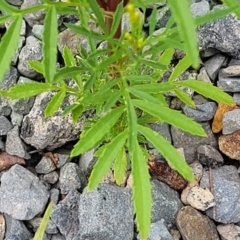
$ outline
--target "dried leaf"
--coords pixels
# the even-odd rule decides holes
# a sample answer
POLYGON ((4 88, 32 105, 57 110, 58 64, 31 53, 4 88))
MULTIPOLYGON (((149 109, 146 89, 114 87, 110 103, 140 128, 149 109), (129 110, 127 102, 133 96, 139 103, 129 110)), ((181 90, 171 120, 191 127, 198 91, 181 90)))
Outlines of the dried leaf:
POLYGON ((172 188, 176 190, 180 190, 184 189, 187 185, 187 181, 176 171, 171 168, 168 164, 164 162, 150 161, 148 163, 150 174, 159 180, 167 184, 172 188))
POLYGON ((223 119, 224 114, 227 112, 231 111, 235 109, 239 109, 239 107, 234 104, 232 105, 225 104, 223 103, 219 103, 218 108, 215 114, 212 125, 212 129, 213 133, 217 133, 221 131, 223 127, 222 121, 223 119))
POLYGON ((9 155, 8 153, 4 152, 0 152, 0 171, 6 170, 10 168, 12 166, 16 164, 25 164, 25 163, 24 159, 16 156, 9 155))
POLYGON ((5 219, 2 213, 0 213, 0 240, 3 240, 4 238, 6 226, 5 228, 5 219))

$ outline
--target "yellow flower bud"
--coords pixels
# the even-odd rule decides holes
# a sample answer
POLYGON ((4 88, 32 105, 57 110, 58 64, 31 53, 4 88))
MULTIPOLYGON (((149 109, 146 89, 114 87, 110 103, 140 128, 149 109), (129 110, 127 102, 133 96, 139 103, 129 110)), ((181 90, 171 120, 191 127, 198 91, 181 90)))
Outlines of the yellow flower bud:
POLYGON ((139 38, 137 41, 137 48, 140 49, 142 48, 144 43, 144 39, 143 38, 139 38))
POLYGON ((126 7, 126 11, 130 13, 130 14, 135 12, 135 8, 133 4, 128 4, 126 7))
POLYGON ((136 23, 139 22, 140 15, 139 12, 135 11, 134 13, 130 14, 130 20, 132 23, 136 23))

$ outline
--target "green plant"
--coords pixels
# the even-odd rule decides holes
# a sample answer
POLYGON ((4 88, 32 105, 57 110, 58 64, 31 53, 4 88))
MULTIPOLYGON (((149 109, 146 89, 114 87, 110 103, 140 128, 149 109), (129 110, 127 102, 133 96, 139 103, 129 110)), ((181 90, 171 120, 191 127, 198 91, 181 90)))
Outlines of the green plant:
MULTIPOLYGON (((147 155, 142 142, 149 141, 184 178, 193 182, 193 176, 190 168, 176 149, 159 134, 150 129, 148 124, 155 122, 166 122, 189 133, 200 136, 205 136, 205 132, 200 125, 178 111, 170 109, 166 103, 165 96, 166 92, 173 92, 186 104, 194 107, 194 102, 180 87, 190 88, 208 98, 229 104, 233 103, 232 98, 220 89, 208 83, 189 79, 178 81, 178 77, 191 66, 197 68, 199 64, 196 31, 196 27, 206 22, 226 15, 234 10, 240 17, 238 0, 224 1, 229 8, 212 13, 194 20, 190 13, 188 0, 167 0, 172 15, 164 31, 155 37, 154 33, 157 9, 153 9, 150 20, 149 35, 145 36, 142 31, 143 20, 133 5, 126 5, 127 1, 121 1, 113 8, 109 7, 116 0, 100 1, 75 0, 64 2, 54 2, 47 0, 43 0, 41 5, 19 10, 0 0, 1 9, 9 14, 0 17, 0 24, 12 18, 14 20, 2 39, 0 47, 0 80, 8 68, 17 46, 22 19, 25 14, 44 9, 46 13, 43 36, 43 62, 29 61, 30 66, 45 77, 45 83, 36 82, 16 85, 8 91, 0 90, 0 94, 5 97, 16 98, 27 98, 49 90, 57 92, 45 108, 45 118, 53 115, 59 108, 67 95, 75 96, 75 102, 64 110, 63 115, 71 114, 75 123, 82 113, 90 109, 95 109, 95 116, 81 134, 79 142, 75 146, 71 153, 71 157, 79 155, 93 148, 98 148, 96 155, 98 159, 91 174, 88 185, 88 190, 94 189, 108 170, 112 167, 117 184, 122 184, 127 165, 130 160, 133 179, 133 199, 137 225, 142 239, 146 239, 150 228, 151 212, 151 191, 150 178, 147 166, 147 155), (68 48, 64 48, 63 55, 65 66, 59 69, 56 68, 58 31, 57 22, 57 15, 76 14, 80 16, 81 25, 64 24, 78 34, 88 37, 90 51, 81 48, 77 59, 68 48), (166 71, 171 71, 168 67, 171 62, 175 49, 186 51, 186 56, 175 66, 167 82, 162 82, 161 78, 166 71), (123 13, 127 11, 130 15, 131 31, 121 33, 120 25, 123 13), (89 19, 93 19, 97 23, 103 34, 91 30, 88 25, 89 19), (106 41, 108 47, 101 49, 96 48, 95 40, 106 41), (70 87, 66 82, 71 77, 77 87, 70 87)), ((134 4, 145 12, 146 8, 146 2, 134 0, 134 4)))

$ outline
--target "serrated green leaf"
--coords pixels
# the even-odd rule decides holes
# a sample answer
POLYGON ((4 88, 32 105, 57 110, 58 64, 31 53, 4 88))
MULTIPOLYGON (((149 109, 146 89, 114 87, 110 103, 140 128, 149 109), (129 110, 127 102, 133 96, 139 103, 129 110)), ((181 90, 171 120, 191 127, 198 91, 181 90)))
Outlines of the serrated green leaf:
POLYGON ((202 136, 206 136, 206 134, 200 124, 196 123, 193 119, 187 117, 179 111, 173 110, 167 107, 162 106, 158 104, 151 103, 140 100, 134 100, 136 99, 132 100, 132 101, 135 107, 137 107, 153 116, 157 117, 161 121, 167 122, 173 126, 182 130, 190 133, 194 135, 202 136))
POLYGON ((95 124, 83 135, 75 146, 71 153, 71 157, 77 156, 95 147, 95 144, 99 142, 110 130, 114 125, 122 114, 125 108, 126 107, 122 106, 111 111, 111 112, 99 119, 97 123, 95 124))
POLYGON ((153 144, 153 145, 163 156, 170 164, 176 170, 186 179, 189 181, 193 181, 194 177, 191 169, 188 165, 185 160, 177 150, 172 146, 170 142, 165 139, 158 133, 147 127, 142 126, 138 124, 138 130, 141 134, 145 136, 147 140, 153 144))
POLYGON ((106 112, 112 108, 120 98, 122 95, 122 91, 120 90, 118 91, 117 91, 112 95, 113 96, 109 98, 106 102, 103 109, 103 112, 106 112))
POLYGON ((177 27, 181 36, 184 41, 185 45, 185 49, 190 58, 192 63, 194 67, 198 67, 199 63, 199 54, 197 44, 197 39, 196 28, 195 23, 190 11, 190 4, 189 0, 183 0, 179 1, 173 0, 169 0, 167 1, 173 16, 177 23, 177 27))
POLYGON ((49 222, 50 217, 52 212, 52 210, 54 203, 51 201, 48 205, 48 206, 44 214, 43 218, 39 227, 36 232, 34 237, 33 240, 39 240, 44 239, 45 231, 49 222))
POLYGON ((175 88, 174 91, 176 95, 181 101, 187 105, 192 107, 195 108, 195 104, 193 100, 187 95, 189 94, 187 94, 182 90, 178 88, 175 88))
POLYGON ((150 229, 151 219, 151 206, 152 202, 151 191, 150 177, 148 169, 144 155, 136 140, 135 144, 133 156, 131 160, 131 170, 133 181, 133 194, 134 212, 136 213, 136 217, 137 227, 139 231, 140 235, 142 239, 147 239, 148 234, 150 229))
MULTIPOLYGON (((22 22, 22 17, 23 16, 19 15, 13 21, 7 31, 2 38, 0 44, 0 64, 1 68, 0 75, 0 82, 2 81, 6 71, 9 69, 11 61, 16 52, 20 35, 20 31, 22 22)), ((4 3, 6 2, 1 0, 0 5, 1 7, 2 2, 4 3)))
POLYGON ((123 147, 119 152, 115 160, 113 169, 114 173, 114 177, 116 181, 117 185, 119 185, 119 186, 123 184, 125 175, 127 170, 127 158, 125 148, 123 147))
POLYGON ((128 134, 126 129, 125 131, 119 134, 113 139, 112 139, 110 143, 106 144, 106 145, 103 152, 102 153, 99 157, 95 165, 94 166, 89 179, 88 190, 92 190, 99 184, 101 180, 108 171, 110 168, 112 163, 115 159, 117 156, 119 152, 123 147, 126 141, 128 134))
POLYGON ((155 6, 152 11, 151 15, 149 19, 149 36, 153 36, 152 35, 155 30, 157 22, 157 10, 155 6))
POLYGON ((233 104, 235 103, 233 99, 230 95, 226 93, 220 88, 214 86, 210 83, 202 82, 204 81, 192 80, 185 80, 176 82, 173 83, 177 86, 182 86, 187 87, 192 89, 198 93, 206 97, 221 103, 229 104, 233 104))
POLYGON ((92 10, 95 15, 96 19, 97 17, 97 22, 104 32, 106 36, 107 35, 109 34, 106 25, 103 15, 103 14, 99 5, 97 1, 96 0, 92 0, 87 2, 89 3, 89 4, 92 10))
POLYGON ((229 8, 217 10, 209 13, 203 16, 199 17, 195 19, 195 24, 198 26, 202 25, 209 22, 213 21, 217 19, 219 19, 233 12, 234 12, 235 9, 240 7, 239 4, 238 6, 234 6, 229 8))
POLYGON ((56 11, 57 9, 57 14, 62 15, 77 15, 78 13, 79 12, 75 9, 70 7, 63 7, 61 8, 57 7, 56 11))
POLYGON ((121 22, 123 13, 124 13, 123 2, 120 2, 118 5, 116 10, 113 15, 113 20, 110 33, 110 37, 113 38, 121 22))
POLYGON ((29 66, 34 70, 43 75, 44 73, 43 65, 42 62, 37 61, 33 60, 29 61, 28 62, 29 66))
POLYGON ((95 72, 93 72, 90 77, 87 81, 84 86, 84 90, 87 91, 85 90, 90 90, 93 86, 93 85, 97 78, 97 73, 95 72))
POLYGON ((82 114, 84 110, 84 107, 81 105, 78 106, 72 110, 72 114, 73 122, 76 123, 82 114))
POLYGON ((60 107, 62 104, 66 96, 66 91, 64 90, 59 91, 56 95, 54 95, 48 103, 44 112, 45 118, 52 116, 60 107))
POLYGON ((163 53, 163 55, 162 53, 159 59, 159 62, 164 65, 167 66, 170 64, 173 57, 173 55, 175 51, 173 48, 170 48, 166 49, 163 53))
POLYGON ((234 7, 234 12, 238 17, 239 18, 240 18, 240 14, 239 1, 237 0, 222 0, 223 3, 230 8, 230 7, 234 7))
POLYGON ((56 9, 54 5, 50 5, 48 8, 45 18, 44 22, 43 37, 43 62, 44 74, 46 81, 47 82, 52 83, 56 72, 57 54, 58 33, 58 29, 57 14, 56 9))
POLYGON ((5 0, 0 0, 0 7, 2 11, 5 11, 11 13, 18 13, 20 10, 18 8, 14 7, 6 2, 5 0))
POLYGON ((164 65, 159 62, 154 61, 152 60, 140 58, 137 59, 141 62, 141 63, 145 65, 154 68, 152 69, 166 70, 167 68, 168 67, 164 65))
POLYGON ((35 82, 33 83, 29 83, 17 84, 12 87, 7 93, 7 96, 12 99, 18 99, 27 98, 38 95, 39 94, 47 91, 58 90, 59 88, 50 84, 44 83, 35 82))
POLYGON ((96 32, 92 31, 88 29, 83 26, 79 26, 74 24, 66 23, 64 23, 65 26, 71 30, 76 33, 84 36, 96 39, 102 40, 106 40, 106 36, 100 34, 96 32))
POLYGON ((181 74, 191 66, 191 60, 188 55, 185 55, 183 59, 181 59, 177 65, 175 67, 172 73, 169 78, 168 82, 172 82, 176 80, 181 74))
POLYGON ((106 54, 110 53, 111 50, 109 49, 98 49, 96 52, 92 53, 89 55, 88 54, 87 60, 91 60, 95 59, 99 57, 105 56, 106 54))
POLYGON ((81 67, 74 66, 72 67, 66 67, 62 68, 59 70, 57 72, 54 77, 54 82, 57 82, 59 80, 73 78, 77 75, 84 71, 88 70, 88 69, 81 67))
POLYGON ((150 82, 154 79, 148 75, 126 75, 125 78, 130 81, 139 81, 146 82, 150 82))
POLYGON ((168 92, 174 90, 174 89, 176 87, 171 84, 167 82, 163 82, 161 83, 144 84, 139 85, 135 85, 131 87, 131 88, 142 91, 149 93, 163 93, 168 92))
POLYGON ((130 154, 133 154, 135 143, 135 142, 137 139, 137 118, 134 106, 133 107, 132 101, 128 93, 125 94, 127 108, 127 112, 128 126, 129 132, 128 147, 130 154))
POLYGON ((74 103, 74 104, 67 106, 64 110, 62 114, 63 117, 70 113, 76 108, 80 105, 78 103, 74 103))
POLYGON ((0 16, 0 24, 2 24, 11 19, 13 17, 10 15, 3 15, 5 16, 0 16))

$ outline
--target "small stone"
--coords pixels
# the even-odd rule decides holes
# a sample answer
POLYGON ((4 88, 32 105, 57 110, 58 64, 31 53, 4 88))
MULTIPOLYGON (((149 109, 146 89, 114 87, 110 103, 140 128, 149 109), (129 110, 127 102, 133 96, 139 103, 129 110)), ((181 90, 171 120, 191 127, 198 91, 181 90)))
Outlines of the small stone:
POLYGON ((113 173, 113 171, 111 170, 109 170, 102 179, 100 183, 111 184, 115 183, 115 179, 113 173))
POLYGON ((40 40, 42 40, 43 34, 44 25, 34 25, 32 29, 32 32, 34 36, 40 40))
POLYGON ((28 240, 32 238, 32 235, 28 230, 22 221, 17 220, 13 218, 7 214, 5 213, 4 215, 6 223, 5 223, 6 225, 5 240, 17 240, 19 239, 24 240, 28 240))
POLYGON ((8 0, 5 2, 7 2, 13 5, 17 6, 21 6, 23 2, 23 0, 8 0))
POLYGON ((8 90, 17 83, 17 78, 18 80, 19 75, 16 68, 15 68, 11 66, 9 70, 7 71, 6 72, 2 81, 1 83, 0 81, 0 89, 3 90, 8 90))
POLYGON ((217 229, 220 235, 223 240, 239 240, 240 232, 240 227, 236 225, 232 224, 228 224, 226 225, 219 225, 218 224, 217 229))
MULTIPOLYGON (((173 240, 173 238, 166 227, 165 226, 162 220, 159 221, 151 224, 150 229, 150 231, 147 240, 173 240)), ((139 240, 141 240, 140 235, 138 235, 137 238, 139 240)))
POLYGON ((11 130, 9 131, 7 135, 6 146, 6 151, 8 154, 17 156, 21 158, 28 159, 32 158, 29 155, 26 150, 26 146, 25 144, 21 139, 19 135, 19 128, 20 127, 16 126, 11 130))
POLYGON ((183 190, 181 194, 181 201, 186 205, 188 205, 187 198, 192 187, 193 187, 192 184, 188 184, 186 188, 184 189, 183 190))
POLYGON ((195 120, 195 121, 202 122, 208 121, 212 119, 213 119, 215 113, 217 109, 217 106, 215 102, 208 102, 200 105, 196 105, 195 108, 192 108, 184 104, 182 108, 185 115, 195 120))
POLYGON ((228 66, 233 66, 240 65, 240 59, 238 59, 232 58, 228 64, 228 66))
POLYGON ((214 148, 210 145, 202 145, 197 148, 197 158, 202 164, 212 168, 215 168, 220 166, 223 165, 224 161, 224 160, 221 154, 214 148))
POLYGON ((235 78, 230 77, 226 77, 222 70, 220 70, 218 76, 217 86, 223 89, 224 91, 229 92, 234 92, 232 93, 239 92, 240 90, 240 77, 233 77, 235 78))
POLYGON ((32 79, 33 78, 39 78, 42 76, 34 70, 29 66, 28 61, 31 60, 42 61, 43 56, 42 49, 42 44, 38 39, 33 36, 30 36, 26 38, 26 43, 24 47, 22 49, 19 56, 19 60, 18 65, 17 67, 19 72, 24 76, 32 79))
POLYGON ((97 159, 98 158, 94 157, 95 149, 93 149, 89 151, 82 154, 79 160, 79 166, 84 173, 89 174, 91 171, 93 167, 97 160, 97 159))
MULTIPOLYGON (((50 234, 57 234, 58 232, 58 230, 56 226, 52 221, 53 220, 49 219, 45 232, 45 233, 50 234)), ((34 232, 36 232, 40 225, 43 219, 44 218, 38 217, 36 217, 32 219, 29 222, 29 223, 32 227, 34 232)))
POLYGON ((234 132, 238 130, 240 130, 240 109, 236 109, 225 113, 223 117, 223 127, 222 132, 224 135, 233 133, 234 132))
POLYGON ((21 127, 23 118, 23 115, 16 113, 13 111, 12 110, 11 117, 11 121, 14 127, 15 126, 21 127))
POLYGON ((58 173, 55 171, 52 172, 45 174, 44 173, 43 180, 48 183, 53 184, 57 182, 59 178, 58 173))
POLYGON ((190 163, 197 159, 197 157, 196 150, 198 146, 203 145, 210 145, 214 147, 217 147, 217 143, 216 139, 211 130, 208 122, 204 122, 206 123, 201 123, 201 124, 207 135, 207 137, 203 137, 195 136, 176 128, 172 127, 171 130, 174 148, 182 148, 184 149, 185 157, 187 162, 190 163))
POLYGON ((19 41, 18 39, 18 44, 15 54, 12 59, 11 61, 11 65, 14 66, 18 65, 17 64, 17 63, 19 56, 20 52, 22 48, 25 43, 25 38, 24 36, 20 36, 19 41))
POLYGON ((5 151, 5 144, 0 137, 0 149, 1 151, 5 151))
POLYGON ((230 66, 226 68, 222 69, 222 75, 228 77, 240 77, 240 65, 233 65, 235 66, 230 66))
POLYGON ((100 184, 98 188, 92 192, 80 194, 79 205, 79 210, 78 214, 79 218, 79 232, 77 236, 73 240, 83 239, 100 240, 98 239, 111 240, 133 240, 133 235, 134 221, 133 208, 131 198, 131 190, 107 184, 100 184))
POLYGON ((217 133, 221 131, 223 127, 223 117, 225 113, 231 111, 235 109, 239 109, 239 107, 234 104, 230 105, 225 104, 223 103, 219 103, 218 106, 218 108, 215 114, 212 125, 212 129, 213 133, 217 133))
MULTIPOLYGON (((231 165, 227 165, 214 169, 212 169, 211 174, 212 178, 213 194, 215 198, 215 207, 210 209, 206 210, 206 214, 211 218, 220 223, 236 223, 240 221, 240 201, 239 203, 240 195, 240 181, 238 173, 237 168, 231 165)), ((210 188, 209 184, 209 172, 205 170, 203 173, 203 176, 199 185, 203 188, 210 188)))
POLYGON ((202 188, 198 186, 193 186, 195 187, 192 187, 186 200, 189 205, 198 210, 204 211, 211 207, 215 206, 214 197, 213 195, 208 188, 202 188))
POLYGON ((209 83, 211 83, 211 81, 209 77, 205 68, 201 68, 199 73, 197 77, 197 80, 199 80, 209 83))
POLYGON ((191 4, 190 8, 191 12, 194 17, 198 17, 206 15, 209 11, 210 13, 210 6, 208 1, 202 0, 202 1, 194 3, 191 4))
POLYGON ((0 194, 1 198, 0 205, 0 211, 8 214, 15 219, 22 220, 29 220, 36 216, 37 214, 42 213, 45 208, 47 202, 49 197, 49 193, 47 189, 39 180, 36 176, 29 171, 17 164, 2 174, 1 181, 0 194))
POLYGON ((196 181, 199 182, 201 179, 203 172, 203 168, 200 162, 196 161, 194 162, 189 166, 191 167, 196 181))
POLYGON ((240 106, 240 93, 234 93, 233 96, 233 98, 236 103, 236 105, 240 106))
POLYGON ((204 49, 203 50, 200 46, 201 51, 202 49, 201 53, 201 57, 203 58, 207 58, 212 57, 218 54, 218 53, 222 53, 220 51, 215 48, 211 48, 211 47, 204 49))
POLYGON ((83 187, 84 179, 83 181, 84 176, 78 165, 74 163, 68 162, 60 169, 60 175, 59 180, 61 192, 63 194, 67 194, 69 191, 74 189, 79 190, 83 187))
POLYGON ((226 58, 226 57, 220 54, 218 54, 214 56, 205 62, 204 65, 209 77, 213 80, 211 81, 215 81, 219 71, 223 64, 226 58))
POLYGON ((51 158, 44 156, 40 161, 35 168, 36 172, 42 174, 46 174, 51 172, 55 170, 56 168, 55 164, 54 163, 51 158))
POLYGON ((50 191, 50 201, 52 201, 56 206, 58 204, 60 192, 57 188, 52 188, 50 191))
POLYGON ((0 116, 0 136, 2 136, 7 135, 7 134, 13 127, 12 123, 5 117, 4 116, 0 116))
POLYGON ((209 218, 202 214, 200 212, 189 206, 184 206, 186 207, 181 208, 177 216, 177 226, 184 240, 201 240, 205 239, 210 240, 220 240, 218 236, 217 230, 215 225, 214 224, 209 218))
POLYGON ((58 159, 57 163, 56 167, 57 165, 57 169, 60 169, 65 163, 69 161, 70 157, 70 152, 68 151, 61 150, 57 150, 55 154, 56 154, 58 159))
POLYGON ((78 234, 79 226, 79 218, 78 220, 79 212, 78 214, 79 200, 80 194, 75 190, 71 190, 67 195, 67 196, 54 207, 51 215, 51 219, 53 222, 58 228, 60 232, 60 233, 64 235, 66 239, 74 239, 74 237, 78 234))
POLYGON ((162 219, 166 222, 167 226, 167 227, 172 226, 176 224, 176 219, 177 213, 182 206, 178 193, 167 185, 157 180, 153 180, 152 183, 152 196, 153 200, 152 207, 152 215, 151 222, 156 222, 162 219))
POLYGON ((220 136, 218 141, 219 145, 219 147, 220 151, 232 159, 239 160, 240 160, 240 147, 239 143, 240 139, 240 130, 238 130, 233 133, 228 135, 224 135, 220 136))
POLYGON ((66 239, 63 235, 59 233, 60 234, 56 234, 52 235, 52 236, 51 240, 66 240, 66 239))

